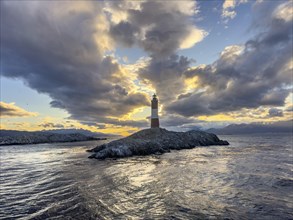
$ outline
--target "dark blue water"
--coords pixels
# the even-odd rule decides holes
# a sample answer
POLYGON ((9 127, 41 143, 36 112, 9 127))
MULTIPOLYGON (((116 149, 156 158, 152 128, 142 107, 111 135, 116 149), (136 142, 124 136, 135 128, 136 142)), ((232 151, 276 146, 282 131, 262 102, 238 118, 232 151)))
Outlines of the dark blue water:
POLYGON ((270 134, 264 135, 226 136, 220 136, 230 142, 231 146, 222 146, 202 147, 189 150, 174 151, 160 156, 134 157, 126 159, 100 161, 87 159, 88 154, 84 151, 95 146, 100 142, 92 142, 7 146, 0 147, 1 161, 0 192, 0 219, 238 219, 293 219, 293 148, 292 137, 289 133, 284 135, 270 134))

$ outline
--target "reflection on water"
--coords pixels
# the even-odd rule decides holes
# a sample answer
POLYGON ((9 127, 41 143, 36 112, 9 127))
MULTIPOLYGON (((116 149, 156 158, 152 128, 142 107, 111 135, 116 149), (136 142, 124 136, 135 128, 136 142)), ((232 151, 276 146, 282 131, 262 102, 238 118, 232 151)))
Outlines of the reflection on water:
POLYGON ((88 154, 84 151, 97 145, 98 141, 90 142, 12 146, 0 147, 1 158, 0 219, 14 219, 18 218, 29 219, 128 219, 249 219, 292 219, 293 200, 292 155, 292 137, 288 135, 268 135, 266 136, 228 136, 222 137, 230 142, 231 146, 222 146, 204 147, 188 150, 175 151, 159 156, 135 157, 125 159, 100 161, 87 159, 88 154))

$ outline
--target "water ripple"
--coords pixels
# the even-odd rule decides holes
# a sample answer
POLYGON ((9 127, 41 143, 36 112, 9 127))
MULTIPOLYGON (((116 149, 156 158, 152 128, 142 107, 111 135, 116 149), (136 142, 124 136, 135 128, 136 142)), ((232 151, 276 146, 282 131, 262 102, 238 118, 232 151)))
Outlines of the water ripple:
POLYGON ((286 144, 282 145, 278 143, 290 143, 291 136, 277 136, 273 138, 254 136, 248 138, 244 136, 228 136, 223 138, 231 142, 230 146, 218 146, 197 148, 190 150, 176 151, 159 156, 136 157, 117 160, 88 160, 85 150, 94 147, 98 142, 92 142, 64 144, 50 144, 1 147, 0 200, 0 219, 293 219, 293 209, 292 146, 286 144))

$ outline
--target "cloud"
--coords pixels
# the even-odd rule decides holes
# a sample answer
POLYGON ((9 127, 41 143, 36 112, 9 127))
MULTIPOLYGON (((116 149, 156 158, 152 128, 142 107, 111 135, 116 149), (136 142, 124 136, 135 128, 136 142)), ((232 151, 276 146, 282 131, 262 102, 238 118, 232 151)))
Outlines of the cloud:
POLYGON ((37 113, 33 112, 29 112, 24 109, 21 108, 17 106, 13 103, 10 103, 0 102, 0 109, 1 117, 20 117, 34 117, 38 115, 37 113))
POLYGON ((196 27, 192 22, 191 18, 196 12, 197 7, 195 1, 185 1, 185 3, 173 1, 166 4, 164 2, 156 1, 143 1, 131 7, 127 3, 122 1, 118 6, 116 2, 108 3, 108 8, 106 9, 110 14, 113 19, 110 29, 110 34, 115 40, 125 46, 131 46, 135 44, 140 46, 152 56, 162 59, 171 55, 177 50, 191 47, 205 37, 206 33, 205 31, 196 27), (121 19, 117 19, 116 14, 120 14, 124 14, 121 19))
POLYGON ((138 127, 140 128, 147 127, 149 126, 149 121, 147 120, 118 120, 111 118, 107 118, 102 121, 104 123, 115 125, 117 126, 121 126, 138 127))
MULTIPOLYGON (((166 105, 165 110, 170 113, 175 113, 187 116, 211 115, 225 112, 238 111, 244 108, 254 109, 260 106, 284 106, 286 97, 289 95, 292 78, 292 67, 289 67, 292 59, 292 20, 280 19, 275 17, 276 10, 274 7, 270 12, 269 20, 264 20, 263 31, 253 38, 241 46, 235 45, 227 47, 225 49, 214 63, 210 65, 195 67, 190 69, 184 73, 187 78, 196 77, 199 88, 195 88, 193 92, 185 97, 183 93, 179 99, 166 105)), ((284 4, 280 9, 284 10, 284 4)))
POLYGON ((236 11, 235 13, 234 9, 236 6, 236 0, 225 0, 222 7, 223 8, 222 11, 222 17, 225 18, 233 19, 236 15, 236 11))
POLYGON ((286 22, 290 22, 293 18, 293 7, 292 2, 288 1, 289 2, 286 2, 282 4, 281 4, 274 10, 273 15, 276 19, 280 19, 286 21, 286 22))
POLYGON ((160 123, 163 127, 167 127, 182 126, 189 124, 194 124, 203 121, 197 120, 194 118, 189 118, 178 115, 170 114, 165 116, 160 119, 160 123))
POLYGON ((152 59, 147 66, 144 67, 139 70, 139 76, 141 80, 147 79, 156 90, 158 95, 160 99, 160 102, 165 103, 172 100, 179 94, 185 90, 185 86, 183 78, 185 72, 193 61, 188 58, 184 56, 172 55, 167 58, 162 60, 152 59))
POLYGON ((285 110, 285 111, 292 112, 293 112, 293 104, 289 105, 285 110))
POLYGON ((235 10, 236 6, 243 3, 247 3, 249 1, 247 0, 225 0, 222 6, 222 15, 221 15, 224 20, 224 23, 226 23, 230 20, 231 20, 235 18, 237 14, 235 10))
POLYGON ((283 111, 281 109, 275 108, 271 108, 270 110, 269 108, 269 112, 268 116, 273 117, 283 117, 283 111))
POLYGON ((64 128, 64 125, 60 124, 52 123, 47 122, 49 123, 45 123, 39 124, 39 127, 46 128, 60 128, 58 129, 63 128, 64 128))
POLYGON ((140 69, 139 80, 148 83, 157 90, 162 100, 169 100, 174 97, 174 91, 181 92, 185 86, 177 78, 185 69, 191 61, 187 58, 176 56, 178 50, 191 47, 204 38, 207 33, 193 24, 192 18, 197 12, 196 1, 177 2, 173 1, 167 4, 155 1, 126 2, 128 1, 110 2, 27 2, 17 4, 13 2, 3 1, 1 5, 2 29, 1 36, 3 47, 1 47, 3 68, 1 74, 7 77, 20 78, 30 87, 41 93, 48 94, 52 99, 51 106, 65 110, 70 114, 70 118, 78 120, 85 123, 94 121, 101 124, 106 123, 137 126, 144 126, 146 121, 123 121, 118 119, 137 108, 149 105, 149 99, 144 91, 138 92, 133 78, 127 73, 127 69, 120 65, 115 58, 106 54, 114 50, 117 44, 127 47, 135 45, 145 50, 150 56, 148 66, 140 69), (157 83, 160 76, 162 76, 162 83, 157 83), (164 79, 168 78, 169 84, 164 79))
POLYGON ((208 32, 195 26, 193 21, 193 17, 197 12, 197 6, 195 1, 184 1, 184 5, 182 2, 173 1, 166 3, 159 1, 145 1, 131 8, 126 4, 120 4, 118 8, 115 3, 108 10, 115 18, 111 25, 110 34, 115 41, 126 47, 135 46, 139 46, 151 56, 146 65, 138 70, 139 80, 148 84, 155 89, 162 103, 172 99, 176 96, 175 92, 180 92, 184 90, 184 84, 181 78, 182 74, 192 61, 186 57, 177 55, 178 50, 189 48, 204 39, 208 32), (124 16, 120 20, 115 17, 115 14, 121 14, 123 10, 124 16))
POLYGON ((117 61, 114 57, 105 55, 114 48, 115 44, 109 34, 109 26, 106 14, 102 11, 103 2, 49 2, 17 2, 1 1, 1 58, 2 76, 21 79, 30 87, 41 93, 47 94, 52 98, 51 107, 64 109, 70 114, 71 118, 84 121, 106 122, 108 117, 120 117, 136 108, 149 105, 149 100, 145 93, 135 91, 135 83, 128 77, 128 73, 117 61))
MULTIPOLYGON (((225 48, 217 61, 212 64, 192 67, 194 60, 178 55, 178 51, 192 47, 207 35, 206 31, 196 26, 194 18, 198 9, 195 1, 171 1, 166 4, 160 1, 87 1, 61 2, 43 1, 21 2, 1 1, 1 29, 1 56, 2 76, 21 79, 30 87, 41 93, 48 94, 52 99, 51 106, 65 110, 70 114, 70 118, 85 124, 106 128, 113 126, 147 127, 150 121, 126 119, 126 115, 143 106, 149 106, 149 98, 147 94, 153 89, 158 93, 163 113, 173 115, 162 120, 164 126, 184 124, 190 127, 199 122, 192 118, 202 115, 214 115, 246 109, 255 109, 263 106, 274 108, 282 106, 289 92, 289 85, 292 68, 291 60, 292 36, 290 32, 293 18, 286 14, 293 8, 286 2, 263 2, 254 5, 255 21, 255 28, 262 27, 257 35, 242 45, 232 45, 225 48), (117 46, 129 47, 138 46, 150 56, 131 65, 120 65, 117 58, 112 55, 117 46), (147 85, 143 88, 137 88, 141 85, 147 85)), ((236 6, 244 2, 234 0, 222 7, 230 11, 235 11, 236 6)))

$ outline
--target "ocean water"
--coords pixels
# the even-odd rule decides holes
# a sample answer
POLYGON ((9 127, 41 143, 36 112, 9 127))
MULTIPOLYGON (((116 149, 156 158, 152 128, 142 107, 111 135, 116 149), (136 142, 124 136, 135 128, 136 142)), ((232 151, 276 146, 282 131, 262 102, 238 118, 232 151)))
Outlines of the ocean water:
POLYGON ((229 141, 231 145, 203 147, 187 150, 176 151, 158 156, 135 157, 116 160, 106 160, 102 161, 86 158, 90 154, 84 151, 93 147, 102 142, 97 141, 73 143, 4 146, 0 147, 1 166, 0 185, 0 219, 238 219, 293 219, 293 151, 292 134, 257 134, 259 135, 219 136, 229 141))

